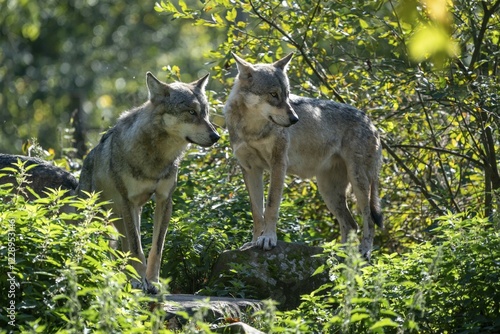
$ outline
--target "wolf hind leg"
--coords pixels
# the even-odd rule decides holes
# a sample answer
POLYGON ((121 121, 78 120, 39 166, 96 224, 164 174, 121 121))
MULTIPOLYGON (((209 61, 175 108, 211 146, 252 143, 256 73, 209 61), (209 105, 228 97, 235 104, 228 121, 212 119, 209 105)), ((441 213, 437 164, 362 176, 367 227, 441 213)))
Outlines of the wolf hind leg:
POLYGON ((349 184, 345 167, 343 164, 332 170, 323 172, 317 175, 318 189, 324 200, 328 208, 339 222, 341 235, 341 242, 343 243, 347 242, 349 234, 352 230, 355 234, 358 230, 358 225, 354 219, 347 205, 346 191, 349 184))
MULTIPOLYGON (((363 223, 363 236, 361 242, 360 249, 361 255, 368 260, 370 259, 373 246, 373 242, 375 234, 375 222, 382 224, 381 223, 381 215, 378 202, 375 209, 374 198, 370 198, 376 190, 371 188, 373 183, 370 179, 370 174, 359 165, 360 164, 353 164, 349 170, 349 177, 356 200, 358 210, 362 217, 363 223)), ((376 200, 378 201, 378 196, 376 200)))

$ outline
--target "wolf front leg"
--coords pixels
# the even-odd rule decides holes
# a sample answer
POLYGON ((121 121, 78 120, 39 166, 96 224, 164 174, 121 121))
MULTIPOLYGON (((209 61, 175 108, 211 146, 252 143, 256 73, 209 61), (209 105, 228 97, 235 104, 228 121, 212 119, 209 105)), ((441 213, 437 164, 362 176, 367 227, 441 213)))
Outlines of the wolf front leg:
POLYGON ((279 218, 279 212, 286 173, 286 163, 287 145, 285 143, 280 145, 276 143, 273 148, 271 161, 270 174, 270 182, 267 201, 264 214, 264 229, 262 234, 257 241, 257 245, 265 250, 269 250, 273 248, 277 245, 277 222, 279 218))
MULTIPOLYGON (((122 250, 125 252, 130 252, 132 258, 135 258, 139 260, 131 260, 130 263, 137 272, 143 281, 145 280, 146 274, 146 261, 140 237, 140 218, 141 208, 128 201, 124 201, 124 205, 122 207, 122 218, 121 222, 117 222, 115 225, 117 229, 124 237, 122 240, 122 250)), ((133 280, 132 285, 136 288, 140 286, 141 282, 133 280)))
POLYGON ((158 184, 155 195, 156 204, 153 221, 154 225, 153 228, 152 245, 148 257, 146 276, 148 285, 147 288, 147 292, 155 294, 158 293, 158 289, 153 284, 159 282, 159 277, 162 261, 162 254, 169 223, 172 213, 172 194, 175 188, 177 175, 176 172, 167 179, 161 180, 158 184))
POLYGON ((157 288, 152 285, 154 283, 158 283, 162 260, 162 254, 164 246, 165 238, 172 212, 172 200, 170 196, 169 198, 156 201, 156 207, 154 217, 154 224, 152 242, 152 246, 148 256, 146 277, 150 285, 148 288, 148 292, 154 293, 158 292, 157 288))
MULTIPOLYGON (((260 235, 262 234, 264 226, 264 206, 263 173, 263 169, 255 167, 242 167, 245 184, 248 192, 249 192, 252 216, 253 220, 253 233, 252 244, 255 244, 260 235)), ((242 247, 245 247, 249 244, 246 244, 242 247)))

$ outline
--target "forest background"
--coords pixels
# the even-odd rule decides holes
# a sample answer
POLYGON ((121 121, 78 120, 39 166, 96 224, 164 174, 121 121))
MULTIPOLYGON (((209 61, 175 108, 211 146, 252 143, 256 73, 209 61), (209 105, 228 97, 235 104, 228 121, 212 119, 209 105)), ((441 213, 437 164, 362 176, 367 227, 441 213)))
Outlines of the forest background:
MULTIPOLYGON (((27 1, 9 1, 0 15, 2 30, 0 61, 0 151, 6 153, 25 153, 31 139, 35 138, 53 156, 82 158, 98 141, 101 133, 113 125, 120 113, 144 102, 147 96, 144 73, 149 70, 162 79, 191 81, 210 71, 209 95, 215 123, 222 125, 222 108, 235 74, 235 67, 230 52, 234 52, 251 61, 271 62, 289 52, 297 53, 289 71, 293 93, 345 102, 366 111, 380 130, 384 145, 384 166, 380 183, 385 214, 391 227, 384 234, 380 245, 394 249, 409 241, 422 240, 422 232, 432 224, 433 218, 447 212, 480 211, 482 215, 491 216, 498 204, 495 193, 500 187, 498 167, 499 83, 499 53, 500 33, 497 1, 425 1, 407 0, 397 3, 391 1, 287 2, 238 2, 224 1, 129 4, 111 1, 72 1, 67 3, 27 1)), ((222 141, 214 150, 227 150, 227 142, 222 141)))
MULTIPOLYGON (((113 125, 120 113, 147 100, 145 73, 151 71, 164 81, 191 81, 210 71, 209 94, 213 119, 225 136, 211 149, 191 148, 182 166, 166 258, 175 263, 190 253, 184 248, 188 242, 213 247, 215 253, 225 248, 236 248, 249 238, 251 220, 247 207, 248 200, 240 173, 230 150, 224 127, 222 109, 236 72, 231 51, 252 62, 271 62, 291 51, 295 53, 289 72, 292 93, 349 103, 367 112, 380 131, 384 148, 384 163, 379 184, 387 228, 377 232, 376 247, 382 254, 403 253, 434 238, 432 231, 439 227, 443 215, 453 214, 468 219, 485 219, 484 224, 498 223, 500 180, 498 156, 500 149, 499 129, 500 55, 500 1, 431 0, 377 1, 176 1, 128 3, 124 2, 83 0, 62 2, 50 1, 3 1, 0 13, 0 152, 19 154, 35 153, 78 174, 81 159, 98 141, 101 133, 113 125), (210 234, 190 235, 186 231, 201 222, 206 223, 202 230, 223 235, 215 244, 210 234), (37 141, 44 150, 35 150, 37 141)), ((315 245, 338 237, 338 227, 321 200, 312 181, 288 177, 278 237, 287 241, 298 241, 315 245)), ((201 274, 195 279, 173 282, 172 288, 192 292, 203 287, 201 274)), ((176 269, 169 267, 164 270, 164 277, 171 276, 176 269)), ((176 277, 199 275, 185 270, 176 277)), ((204 266, 202 257, 198 256, 198 269, 204 266)))

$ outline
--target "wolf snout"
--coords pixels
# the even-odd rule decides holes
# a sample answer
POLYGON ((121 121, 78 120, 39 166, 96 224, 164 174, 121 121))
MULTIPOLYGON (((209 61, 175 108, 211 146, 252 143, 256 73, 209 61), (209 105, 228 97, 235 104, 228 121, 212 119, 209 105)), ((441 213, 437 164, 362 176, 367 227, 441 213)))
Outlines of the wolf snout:
POLYGON ((203 147, 209 147, 216 143, 220 138, 220 135, 214 130, 212 130, 208 132, 202 132, 195 134, 192 136, 186 136, 185 138, 189 143, 196 144, 203 147))
POLYGON ((215 129, 211 127, 210 131, 209 131, 207 141, 206 139, 199 143, 198 144, 205 147, 209 147, 213 145, 220 139, 220 135, 218 133, 215 129))

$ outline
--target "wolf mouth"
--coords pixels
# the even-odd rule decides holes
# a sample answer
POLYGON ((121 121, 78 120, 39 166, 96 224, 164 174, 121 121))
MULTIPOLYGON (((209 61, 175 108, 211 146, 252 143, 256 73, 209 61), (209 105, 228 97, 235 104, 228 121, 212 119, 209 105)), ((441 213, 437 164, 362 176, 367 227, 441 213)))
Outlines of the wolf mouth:
POLYGON ((187 136, 186 135, 185 140, 192 144, 198 145, 204 147, 210 147, 221 137, 217 136, 217 139, 212 139, 212 142, 210 143, 202 143, 196 142, 191 139, 187 136))
POLYGON ((291 123, 285 125, 277 122, 271 117, 273 116, 269 116, 269 120, 273 123, 279 126, 284 127, 289 127, 294 123, 289 122, 291 123))

